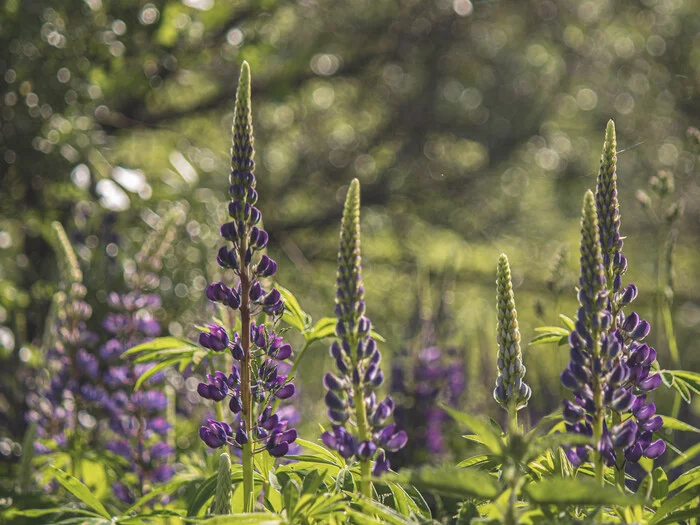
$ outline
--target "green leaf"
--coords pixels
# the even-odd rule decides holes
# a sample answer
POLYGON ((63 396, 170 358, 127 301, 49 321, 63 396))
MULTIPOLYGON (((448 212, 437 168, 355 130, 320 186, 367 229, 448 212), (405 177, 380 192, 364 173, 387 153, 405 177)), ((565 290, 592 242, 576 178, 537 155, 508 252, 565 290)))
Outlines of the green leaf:
POLYGON ((305 340, 309 343, 326 338, 335 336, 335 328, 337 321, 335 318, 325 317, 319 320, 310 331, 304 333, 305 340))
POLYGON ((541 327, 537 327, 533 329, 537 332, 543 332, 547 333, 558 334, 562 336, 568 337, 571 331, 561 327, 553 326, 543 326, 541 327))
POLYGON ((457 468, 466 468, 481 465, 490 462, 491 460, 490 456, 486 455, 477 455, 472 457, 464 459, 460 463, 456 464, 457 468))
POLYGON ((351 516, 353 523, 362 524, 369 524, 373 525, 377 524, 406 525, 409 523, 404 517, 392 509, 378 502, 366 499, 358 496, 355 501, 358 506, 365 512, 359 513, 351 509, 347 509, 347 513, 351 516))
POLYGON ((526 485, 525 492, 530 501, 540 504, 548 504, 564 506, 571 505, 611 505, 630 506, 643 503, 642 498, 623 494, 612 488, 601 486, 593 480, 585 478, 551 478, 526 485))
POLYGON ((276 284, 275 287, 280 293, 284 300, 285 308, 283 313, 282 320, 303 333, 307 328, 311 320, 310 316, 304 312, 295 296, 287 289, 276 284))
POLYGON ((676 468, 690 461, 700 454, 700 443, 697 443, 688 449, 679 456, 669 463, 668 467, 671 469, 676 468))
POLYGON ((217 480, 217 473, 205 479, 199 486, 196 490, 197 490, 187 509, 187 516, 196 516, 206 504, 209 500, 213 498, 215 492, 217 480))
POLYGON ((572 319, 567 316, 563 314, 559 314, 559 317, 564 325, 568 330, 570 332, 575 330, 575 323, 572 319))
POLYGON ((700 433, 700 429, 697 428, 689 424, 669 416, 663 416, 663 428, 669 430, 684 431, 700 433))
POLYGON ((561 446, 572 445, 588 445, 593 443, 593 438, 579 434, 563 433, 551 434, 532 440, 529 445, 526 457, 527 462, 539 456, 548 450, 555 450, 561 446))
POLYGON ((32 518, 55 514, 75 514, 101 518, 102 515, 88 510, 66 507, 53 507, 55 508, 35 509, 18 509, 10 508, 4 515, 4 517, 9 518, 17 516, 32 518))
POLYGON ((189 341, 173 337, 168 336, 166 337, 160 337, 133 347, 122 353, 122 358, 133 355, 143 353, 157 352, 163 350, 172 350, 188 348, 199 348, 198 346, 189 341))
POLYGON ((473 497, 494 498, 500 491, 498 481, 492 476, 484 472, 472 469, 438 468, 424 468, 416 470, 402 470, 400 474, 387 476, 384 480, 410 483, 418 488, 461 498, 473 497))
POLYGON ((134 386, 134 391, 137 391, 143 384, 146 381, 152 377, 159 372, 163 370, 180 362, 182 358, 176 357, 161 362, 155 365, 143 373, 137 380, 134 386))
POLYGON ((529 345, 533 346, 536 345, 548 344, 552 343, 563 344, 567 341, 568 336, 563 336, 557 333, 544 333, 537 336, 530 341, 529 345))
POLYGON ((666 500, 659 508, 653 517, 648 523, 651 525, 658 525, 662 520, 688 503, 700 495, 700 485, 699 485, 690 490, 681 492, 666 500))
POLYGON ((185 522, 207 525, 278 525, 283 523, 283 519, 278 515, 267 513, 241 513, 239 514, 224 515, 201 519, 183 518, 185 522))
POLYGON ((669 485, 668 478, 665 472, 662 467, 656 467, 652 473, 652 498, 656 501, 665 499, 668 495, 669 491, 669 485))
POLYGON ((694 518, 700 517, 700 507, 696 507, 694 508, 688 509, 672 512, 667 514, 665 518, 655 522, 654 521, 655 525, 666 525, 683 522, 688 522, 694 518))
POLYGON ((354 479, 351 473, 348 469, 341 469, 338 473, 336 480, 336 491, 340 491, 353 492, 355 489, 354 479))
POLYGON ((90 507, 100 515, 111 520, 111 515, 90 489, 77 479, 58 468, 52 465, 51 468, 53 469, 56 480, 67 490, 82 502, 90 507))
POLYGON ((480 442, 484 444, 493 454, 498 455, 502 454, 503 448, 503 438, 495 433, 489 423, 481 419, 453 409, 441 403, 441 407, 455 420, 471 429, 478 437, 480 442))
POLYGON ((321 445, 316 443, 311 442, 300 438, 298 438, 295 443, 311 451, 320 456, 328 462, 333 465, 341 468, 345 465, 340 464, 337 459, 336 455, 321 445))

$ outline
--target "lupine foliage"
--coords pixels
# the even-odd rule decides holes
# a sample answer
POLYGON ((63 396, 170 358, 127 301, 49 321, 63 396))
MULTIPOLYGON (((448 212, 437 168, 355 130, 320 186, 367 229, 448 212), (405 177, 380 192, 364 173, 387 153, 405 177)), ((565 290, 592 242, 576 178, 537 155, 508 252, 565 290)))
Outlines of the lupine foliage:
MULTIPOLYGON (((99 351, 90 348, 101 340, 86 327, 91 312, 79 262, 61 225, 54 225, 62 269, 61 287, 48 328, 46 360, 48 381, 28 395, 33 426, 26 439, 22 481, 11 497, 29 496, 49 479, 51 492, 45 506, 17 505, 6 511, 7 521, 50 518, 54 523, 118 523, 167 522, 277 524, 374 523, 531 523, 610 522, 661 524, 685 522, 700 517, 696 502, 700 494, 697 469, 669 473, 659 464, 669 448, 676 456, 669 467, 680 467, 699 453, 696 447, 681 452, 668 431, 700 431, 674 417, 658 415, 654 394, 664 384, 685 398, 700 391, 700 375, 687 371, 662 369, 655 350, 645 342, 652 325, 628 307, 641 292, 635 284, 622 282, 629 265, 622 248, 615 128, 608 122, 596 190, 585 192, 581 220, 580 265, 575 319, 560 314, 564 327, 543 327, 533 344, 556 343, 569 351, 569 363, 561 375, 562 385, 573 392, 573 399, 562 399, 563 409, 540 418, 535 425, 517 415, 532 410, 532 388, 528 385, 514 290, 514 278, 507 255, 501 253, 496 266, 496 335, 490 339, 496 352, 493 398, 507 413, 505 426, 455 409, 464 378, 451 379, 452 368, 434 366, 440 354, 429 347, 416 362, 415 385, 456 428, 466 428, 464 453, 457 463, 391 470, 388 454, 405 448, 410 435, 390 419, 408 413, 386 396, 379 344, 390 344, 375 332, 367 314, 360 247, 360 182, 355 178, 348 187, 341 219, 333 317, 313 324, 292 293, 272 283, 278 264, 265 253, 269 240, 258 205, 249 65, 243 62, 236 94, 227 220, 219 229, 225 244, 215 257, 223 278, 205 287, 213 318, 199 329, 197 340, 158 336, 159 298, 148 291, 137 267, 128 292, 107 296, 114 311, 103 322, 104 341, 99 351), (331 426, 305 440, 291 427, 293 406, 279 407, 297 393, 293 375, 311 364, 304 356, 311 342, 329 339, 332 371, 316 371, 327 392, 323 401, 331 426), (190 444, 191 433, 178 433, 179 420, 173 394, 166 394, 162 381, 176 367, 181 389, 194 382, 196 395, 214 403, 215 414, 206 414, 198 432, 203 446, 190 444), (100 470, 113 488, 99 494, 94 470, 115 456, 125 459, 100 470), (437 374, 456 394, 451 399, 432 394, 437 374), (281 334, 297 337, 296 330, 306 343, 296 356, 281 334), (131 472, 138 479, 136 494, 124 481, 131 472), (70 474, 61 468, 60 455, 68 457, 70 474), (41 453, 32 464, 31 449, 41 453)), ((651 181, 658 195, 672 192, 672 178, 662 174, 651 181)), ((425 434, 425 447, 440 453, 439 432, 425 434)), ((672 270, 667 272, 668 302, 672 301, 672 270)), ((412 417, 427 418, 431 412, 415 410, 412 417)), ((665 249, 667 266, 672 263, 672 248, 665 249)), ((407 387, 396 378, 404 402, 407 387)), ((408 427, 412 418, 397 417, 408 427)))

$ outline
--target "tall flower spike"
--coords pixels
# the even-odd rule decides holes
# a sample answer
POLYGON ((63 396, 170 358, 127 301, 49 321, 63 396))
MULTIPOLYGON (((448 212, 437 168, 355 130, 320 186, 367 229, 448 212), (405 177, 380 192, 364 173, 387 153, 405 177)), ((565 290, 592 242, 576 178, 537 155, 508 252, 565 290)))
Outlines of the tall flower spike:
POLYGON ((519 331, 509 262, 506 254, 501 254, 497 266, 497 318, 498 326, 497 330, 498 354, 498 376, 493 394, 496 401, 515 418, 517 411, 526 406, 531 395, 531 389, 524 381, 526 369, 523 364, 520 343, 521 336, 519 331))
POLYGON ((214 282, 206 290, 207 299, 240 313, 240 332, 234 332, 212 323, 200 337, 200 344, 213 352, 230 351, 235 363, 227 372, 216 371, 199 384, 197 390, 200 396, 217 403, 217 420, 210 419, 200 429, 200 437, 211 449, 228 445, 241 450, 243 477, 244 511, 253 511, 255 504, 253 478, 254 467, 253 456, 266 451, 275 458, 288 453, 297 435, 282 412, 274 413, 279 400, 287 400, 295 394, 295 386, 283 372, 287 365, 282 362, 291 357, 292 349, 272 330, 284 307, 280 292, 274 288, 264 289, 261 280, 275 274, 278 265, 269 256, 259 253, 267 247, 268 235, 260 226, 262 214, 255 206, 258 200, 256 188, 249 66, 245 61, 241 68, 232 129, 231 166, 228 211, 231 221, 221 225, 220 234, 229 244, 220 248, 216 259, 220 266, 231 269, 238 279, 233 283, 214 282), (233 418, 232 425, 224 421, 224 405, 228 407, 233 418), (255 322, 255 318, 266 313, 270 322, 265 324, 255 322))
POLYGON ((617 180, 616 165, 617 161, 616 142, 616 137, 614 121, 612 119, 608 121, 597 180, 595 198, 604 266, 608 275, 612 276, 612 267, 615 262, 616 255, 620 253, 623 243, 620 234, 620 214, 617 193, 617 180))
POLYGON ((324 385, 327 390, 325 400, 333 429, 321 435, 323 442, 349 460, 354 456, 360 461, 362 478, 361 485, 363 495, 370 497, 370 461, 375 460, 373 473, 376 477, 390 468, 385 452, 396 452, 405 445, 407 439, 406 432, 397 430, 395 424, 384 425, 394 411, 394 401, 389 397, 377 402, 376 389, 383 383, 384 375, 379 365, 381 357, 374 339, 370 336, 371 324, 365 313, 364 291, 361 276, 360 234, 360 191, 359 182, 356 178, 351 184, 346 198, 342 220, 338 258, 337 288, 335 312, 337 319, 336 334, 340 341, 333 342, 330 352, 335 361, 339 376, 329 372, 324 376, 324 385))
MULTIPOLYGON (((624 471, 625 459, 634 463, 644 456, 652 460, 663 452, 665 446, 662 440, 652 441, 652 434, 664 423, 660 417, 653 417, 656 406, 646 404, 646 393, 658 387, 661 379, 658 374, 650 375, 652 363, 656 360, 656 350, 641 342, 649 334, 650 324, 633 312, 626 317, 620 308, 635 298, 637 288, 630 284, 624 295, 629 297, 618 304, 610 299, 606 284, 594 199, 590 191, 585 195, 582 218, 581 267, 578 298, 580 306, 575 327, 569 337, 571 361, 561 376, 562 385, 574 392, 574 401, 564 401, 563 415, 569 432, 592 436, 594 441, 596 480, 603 483, 605 465, 615 465, 618 484, 624 487, 624 471), (634 414, 633 418, 623 416, 629 413, 634 414)), ((587 459, 591 447, 578 446, 568 450, 566 455, 576 467, 587 459)))
POLYGON ((598 312, 603 308, 603 304, 606 281, 601 243, 594 195, 589 189, 585 194, 582 212, 582 227, 581 231, 582 237, 580 248, 581 254, 581 274, 579 280, 579 300, 589 320, 594 312, 598 312))

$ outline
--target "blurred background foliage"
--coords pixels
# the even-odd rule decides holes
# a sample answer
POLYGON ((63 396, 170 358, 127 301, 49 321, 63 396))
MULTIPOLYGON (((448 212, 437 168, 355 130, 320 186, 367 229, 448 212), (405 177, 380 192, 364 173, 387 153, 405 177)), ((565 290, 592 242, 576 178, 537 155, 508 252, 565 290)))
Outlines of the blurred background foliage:
MULTIPOLYGON (((203 289, 222 274, 214 262, 228 185, 230 129, 238 68, 244 58, 251 64, 260 200, 281 282, 315 319, 332 314, 336 249, 342 198, 353 176, 362 181, 364 266, 369 314, 386 341, 387 358, 420 351, 428 324, 433 343, 463 357, 467 379, 463 407, 500 417, 490 395, 496 376, 494 289, 496 258, 507 251, 514 271, 519 318, 525 342, 535 336, 534 326, 558 324, 558 312, 574 315, 580 205, 584 190, 594 186, 606 121, 613 117, 617 124, 619 189, 630 280, 640 285, 639 311, 654 321, 652 337, 662 365, 673 369, 658 306, 672 294, 666 272, 667 238, 676 238, 672 308, 683 367, 700 368, 697 340, 700 335, 700 193, 698 136, 686 131, 700 124, 700 5, 694 0, 473 0, 254 0, 6 0, 0 8, 0 180, 0 397, 0 455, 11 459, 23 432, 24 374, 41 360, 39 348, 57 278, 57 260, 48 238, 51 220, 64 223, 84 268, 98 331, 110 290, 124 290, 141 244, 167 212, 177 206, 185 217, 164 260, 157 287, 164 300, 159 316, 171 335, 191 337, 208 312, 203 289), (649 180, 661 169, 672 173, 676 191, 651 191, 649 180)), ((529 413, 533 419, 555 408, 563 394, 557 377, 567 362, 566 348, 549 345, 524 349, 532 395, 529 413)), ((300 368, 304 427, 313 433, 324 418, 319 370, 327 363, 326 344, 316 343, 300 368)), ((685 417, 700 407, 683 406, 685 417)))

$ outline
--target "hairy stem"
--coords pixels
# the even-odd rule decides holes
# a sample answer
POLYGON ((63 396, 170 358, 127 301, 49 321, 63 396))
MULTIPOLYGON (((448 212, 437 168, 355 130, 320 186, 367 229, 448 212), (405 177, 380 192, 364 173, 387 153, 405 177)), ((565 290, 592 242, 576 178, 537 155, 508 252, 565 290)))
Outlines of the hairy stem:
POLYGON ((246 247, 244 241, 240 247, 240 259, 242 268, 240 272, 241 286, 241 343, 244 355, 241 364, 241 390, 242 414, 245 419, 245 424, 248 441, 242 448, 242 453, 244 512, 252 512, 254 505, 254 494, 253 480, 254 466, 252 445, 252 417, 251 369, 250 334, 250 321, 249 294, 251 285, 247 269, 244 264, 246 247))
MULTIPOLYGON (((366 413, 366 409, 362 392, 362 385, 358 385, 355 389, 354 394, 355 413, 359 440, 362 442, 368 439, 368 427, 366 413)), ((371 494, 370 477, 371 477, 370 466, 370 462, 369 458, 360 458, 361 476, 361 492, 363 496, 370 498, 371 494)))

